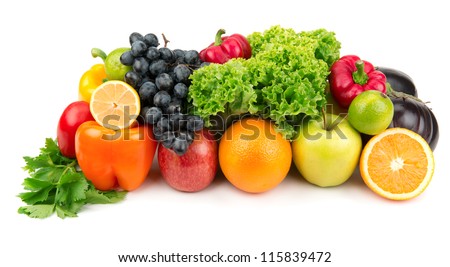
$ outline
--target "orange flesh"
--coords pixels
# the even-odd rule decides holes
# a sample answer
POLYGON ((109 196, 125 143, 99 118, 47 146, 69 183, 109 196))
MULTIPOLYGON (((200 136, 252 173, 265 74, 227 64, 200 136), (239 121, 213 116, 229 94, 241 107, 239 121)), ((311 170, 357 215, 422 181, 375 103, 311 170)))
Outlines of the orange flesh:
POLYGON ((379 142, 375 144, 369 157, 367 163, 369 167, 368 170, 370 176, 374 183, 378 185, 383 190, 394 194, 409 193, 417 189, 427 174, 427 167, 429 163, 426 155, 420 143, 414 139, 404 134, 394 134, 385 137, 379 142))

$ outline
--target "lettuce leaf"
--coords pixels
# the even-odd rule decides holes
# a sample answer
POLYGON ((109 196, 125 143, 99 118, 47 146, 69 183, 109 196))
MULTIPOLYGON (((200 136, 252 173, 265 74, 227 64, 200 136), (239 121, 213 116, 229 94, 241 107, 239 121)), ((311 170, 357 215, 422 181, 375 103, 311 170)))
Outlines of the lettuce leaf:
POLYGON ((334 33, 322 29, 306 32, 297 33, 292 29, 275 26, 262 33, 256 32, 247 37, 252 48, 252 56, 249 60, 235 59, 221 65, 215 63, 197 70, 190 76, 191 82, 188 98, 194 109, 189 112, 203 117, 206 126, 210 126, 210 117, 218 115, 225 117, 247 114, 255 114, 274 121, 278 131, 287 139, 293 139, 296 133, 296 127, 304 116, 312 116, 319 115, 321 109, 325 102, 325 90, 330 67, 339 57, 340 44, 336 39, 334 33))
POLYGON ((302 32, 300 34, 301 40, 305 41, 309 41, 314 40, 311 48, 314 52, 315 57, 326 62, 329 67, 336 61, 341 57, 339 52, 341 47, 341 43, 336 40, 334 32, 330 32, 324 29, 312 30, 314 31, 302 32))
POLYGON ((257 95, 254 89, 248 69, 244 66, 245 60, 241 59, 234 59, 222 65, 214 64, 206 66, 195 71, 191 77, 191 82, 188 98, 192 105, 190 113, 198 115, 203 118, 206 126, 210 126, 209 118, 220 113, 230 115, 236 115, 243 114, 248 112, 254 114, 260 110, 255 106, 257 95))

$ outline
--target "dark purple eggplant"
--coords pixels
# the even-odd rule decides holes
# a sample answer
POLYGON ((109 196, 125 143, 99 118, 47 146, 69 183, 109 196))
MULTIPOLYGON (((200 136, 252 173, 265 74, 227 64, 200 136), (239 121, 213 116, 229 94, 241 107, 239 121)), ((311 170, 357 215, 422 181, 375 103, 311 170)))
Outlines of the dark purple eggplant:
POLYGON ((386 77, 387 83, 389 83, 392 89, 398 92, 402 92, 416 97, 418 96, 417 90, 413 82, 412 78, 405 73, 401 71, 395 69, 383 67, 378 67, 375 69, 382 72, 386 77))
POLYGON ((437 145, 439 137, 439 129, 437 120, 430 108, 423 102, 420 99, 396 92, 388 93, 388 94, 394 105, 394 116, 389 128, 398 127, 410 129, 423 137, 428 143, 431 149, 434 150, 437 145))

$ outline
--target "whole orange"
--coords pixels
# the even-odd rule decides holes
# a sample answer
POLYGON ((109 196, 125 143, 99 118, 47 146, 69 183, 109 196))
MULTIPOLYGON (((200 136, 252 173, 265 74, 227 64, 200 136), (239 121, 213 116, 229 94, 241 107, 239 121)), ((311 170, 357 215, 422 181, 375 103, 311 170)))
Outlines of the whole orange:
POLYGON ((290 142, 283 138, 281 134, 276 132, 272 122, 258 118, 251 117, 243 119, 232 124, 225 132, 221 139, 219 146, 219 164, 226 178, 237 188, 250 193, 258 193, 267 191, 274 188, 283 181, 289 171, 292 160, 292 155, 290 142))

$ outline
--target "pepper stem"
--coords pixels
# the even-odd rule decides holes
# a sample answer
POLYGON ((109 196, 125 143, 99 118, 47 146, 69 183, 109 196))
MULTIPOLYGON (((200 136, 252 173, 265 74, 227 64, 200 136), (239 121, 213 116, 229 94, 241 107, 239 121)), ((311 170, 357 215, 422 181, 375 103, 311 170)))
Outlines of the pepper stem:
POLYGON ((358 84, 363 85, 367 83, 368 77, 367 73, 364 70, 364 61, 360 60, 355 61, 355 65, 357 69, 352 75, 354 82, 358 84))
POLYGON ((107 56, 105 52, 98 48, 92 48, 91 50, 91 54, 94 58, 99 57, 104 61, 105 61, 107 56))
POLYGON ((225 34, 225 30, 223 29, 219 29, 217 33, 216 34, 215 41, 214 45, 216 46, 220 46, 221 45, 223 41, 222 40, 222 35, 225 34))

